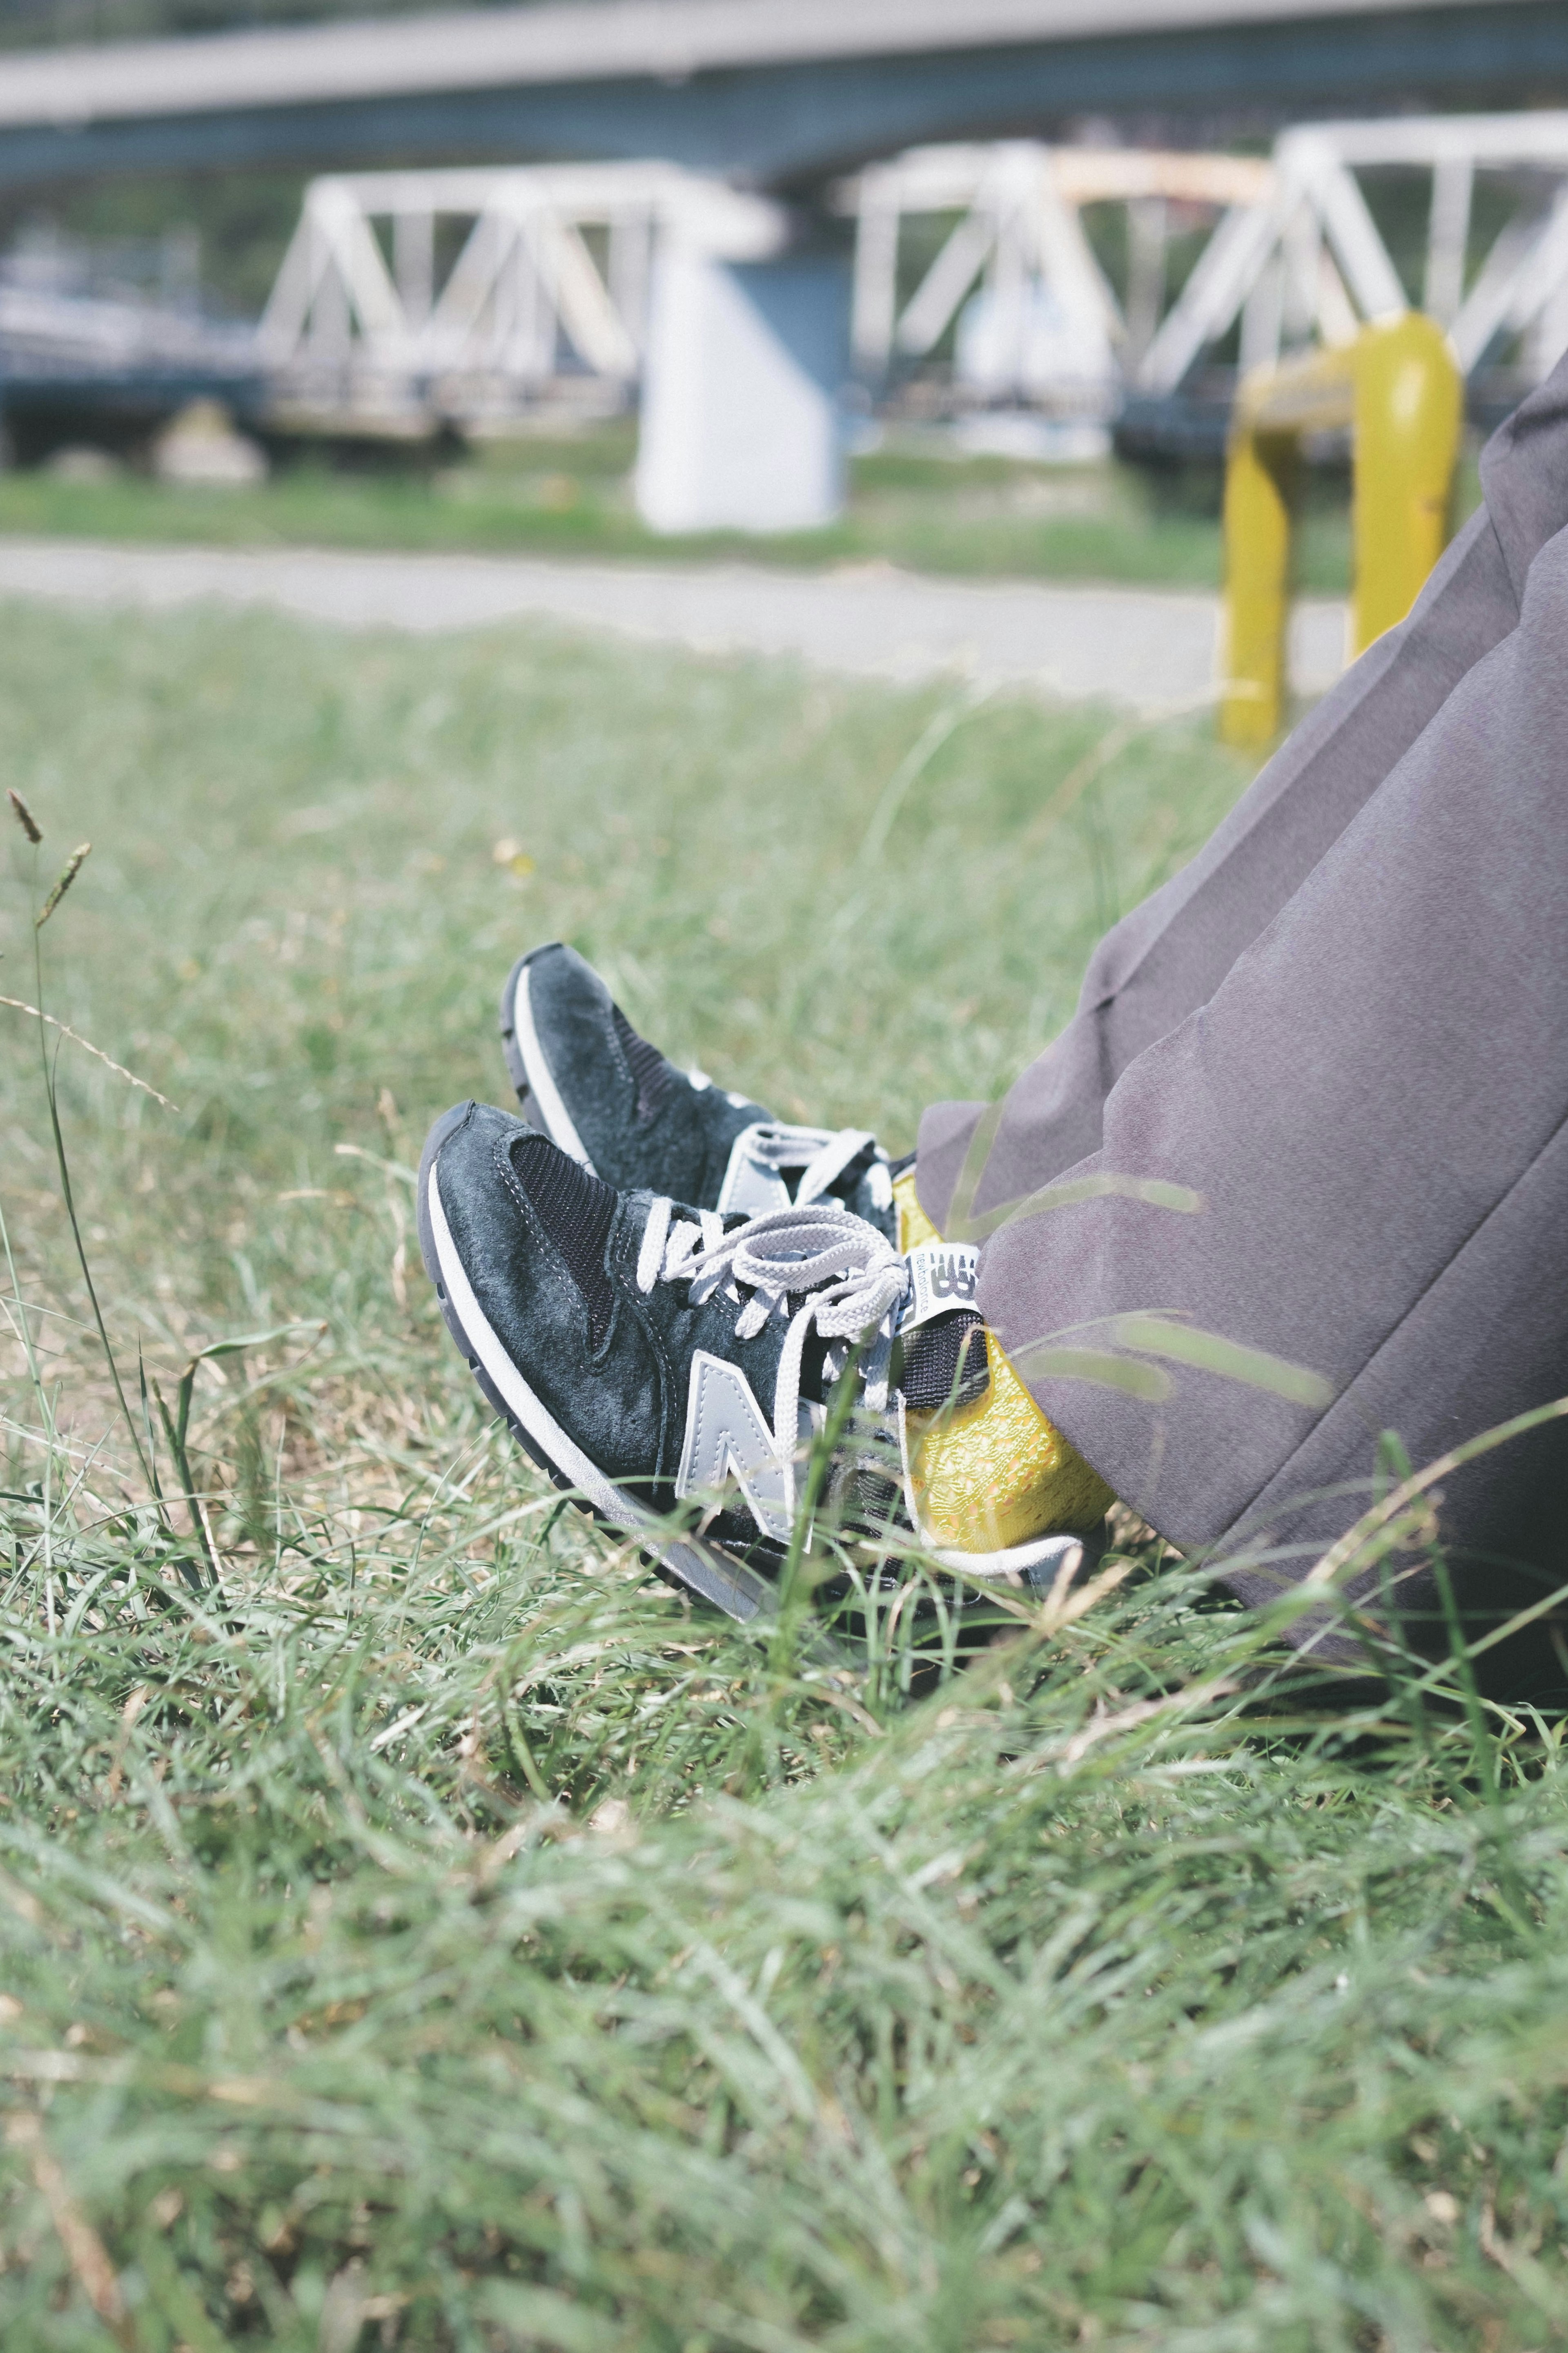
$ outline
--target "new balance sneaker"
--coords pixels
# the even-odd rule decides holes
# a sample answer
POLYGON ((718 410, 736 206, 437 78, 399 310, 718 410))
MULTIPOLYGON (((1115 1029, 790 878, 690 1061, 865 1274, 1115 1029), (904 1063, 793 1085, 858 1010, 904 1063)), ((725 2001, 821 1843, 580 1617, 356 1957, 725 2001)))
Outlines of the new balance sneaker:
POLYGON ((446 1114, 428 1136, 418 1180, 421 1248, 450 1331, 490 1402, 548 1474, 604 1520, 642 1540, 663 1571, 741 1620, 772 1608, 805 1490, 805 1465, 841 1375, 855 1356, 855 1408, 829 1462, 819 1523, 806 1535, 826 1566, 830 1531, 880 1562, 913 1552, 970 1577, 1014 1576, 1039 1584, 1070 1573, 1092 1538, 1071 1529, 976 1552, 942 1546, 922 1524, 910 1429, 945 1408, 969 1409, 991 1380, 973 1298, 973 1256, 937 1249, 901 1257, 879 1229, 827 1198, 746 1216, 674 1205, 667 1193, 618 1191, 531 1127, 491 1107, 466 1103, 446 1114))
POLYGON ((571 946, 555 942, 526 954, 514 966, 501 997, 500 1025, 508 1066, 524 1116, 574 1159, 620 1192, 647 1187, 699 1208, 754 1214, 835 1200, 897 1240, 889 1157, 867 1131, 831 1131, 781 1123, 761 1104, 716 1084, 700 1071, 682 1071, 634 1030, 600 976, 571 946))

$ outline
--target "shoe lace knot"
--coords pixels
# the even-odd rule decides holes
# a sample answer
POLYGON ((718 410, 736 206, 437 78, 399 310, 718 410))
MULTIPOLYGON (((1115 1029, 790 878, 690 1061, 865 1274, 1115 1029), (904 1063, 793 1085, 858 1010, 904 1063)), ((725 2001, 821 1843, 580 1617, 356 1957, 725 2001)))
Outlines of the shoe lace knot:
POLYGON ((829 1200, 769 1212, 729 1228, 716 1211, 699 1211, 699 1222, 675 1218, 671 1201, 658 1196, 651 1202, 637 1260, 637 1282, 646 1294, 659 1282, 689 1282, 693 1304, 700 1304, 725 1282, 745 1297, 734 1327, 738 1340, 756 1336, 774 1312, 789 1315, 789 1325, 775 1379, 774 1440, 793 1494, 794 1460, 799 1438, 799 1395, 805 1347, 813 1329, 825 1343, 864 1341, 873 1334, 890 1340, 893 1318, 909 1295, 909 1263, 875 1227, 829 1200))

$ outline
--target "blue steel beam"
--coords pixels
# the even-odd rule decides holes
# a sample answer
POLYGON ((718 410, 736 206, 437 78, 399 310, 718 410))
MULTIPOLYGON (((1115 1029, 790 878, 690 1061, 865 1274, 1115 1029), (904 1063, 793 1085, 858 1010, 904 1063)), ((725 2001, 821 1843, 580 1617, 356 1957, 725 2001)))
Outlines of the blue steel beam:
POLYGON ((0 69, 0 186, 156 170, 252 166, 342 167, 386 161, 657 156, 771 185, 802 183, 921 140, 1037 133, 1073 115, 1256 110, 1281 121, 1324 110, 1359 113, 1415 100, 1434 108, 1561 100, 1568 91, 1568 6, 1563 0, 1479 0, 1288 16, 1276 1, 1267 22, 1194 23, 1153 32, 1145 21, 1099 37, 1015 39, 986 47, 727 67, 675 79, 651 74, 339 97, 326 103, 265 103, 92 120, 5 122, 4 70, 0 69))

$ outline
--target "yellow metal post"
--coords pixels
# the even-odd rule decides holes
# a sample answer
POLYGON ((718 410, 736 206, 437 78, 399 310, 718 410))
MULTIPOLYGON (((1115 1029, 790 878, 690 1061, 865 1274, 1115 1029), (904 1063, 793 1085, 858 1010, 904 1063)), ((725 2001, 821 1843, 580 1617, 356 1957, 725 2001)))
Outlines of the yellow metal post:
POLYGON ((1352 344, 1252 373, 1239 387, 1233 420, 1225 498, 1226 587, 1219 732, 1227 742, 1256 746, 1277 734, 1284 714, 1291 508, 1300 441, 1305 433, 1349 425, 1352 431, 1354 582, 1352 650, 1358 653, 1406 614, 1445 543, 1463 406, 1460 374, 1441 329, 1415 312, 1364 329, 1352 344))
POLYGON ((1233 432, 1226 477, 1223 522, 1226 559, 1226 586, 1221 656, 1223 688, 1218 721, 1222 739, 1237 745, 1267 741, 1277 732, 1286 695, 1286 648, 1289 587, 1291 512, 1294 499, 1297 446, 1293 436, 1264 435, 1248 427, 1233 432))
POLYGON ((1352 651, 1357 654, 1405 617, 1447 543, 1454 471, 1458 454, 1463 414, 1463 382, 1443 331, 1422 313, 1410 312, 1394 322, 1366 328, 1355 347, 1353 538, 1355 572, 1352 651))

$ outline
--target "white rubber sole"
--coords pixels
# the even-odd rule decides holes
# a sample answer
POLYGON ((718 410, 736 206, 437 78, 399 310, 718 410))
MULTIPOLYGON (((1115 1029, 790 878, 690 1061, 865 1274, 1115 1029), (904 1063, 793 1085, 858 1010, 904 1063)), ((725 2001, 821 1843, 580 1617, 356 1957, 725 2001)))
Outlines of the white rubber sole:
POLYGON ((1057 1535, 989 1554, 971 1554, 932 1547, 928 1556, 941 1566, 973 1580, 1009 1580, 1017 1577, 1037 1588, 1050 1586, 1065 1568, 1069 1578, 1078 1574, 1090 1558, 1095 1539, 1080 1533, 1057 1535))

